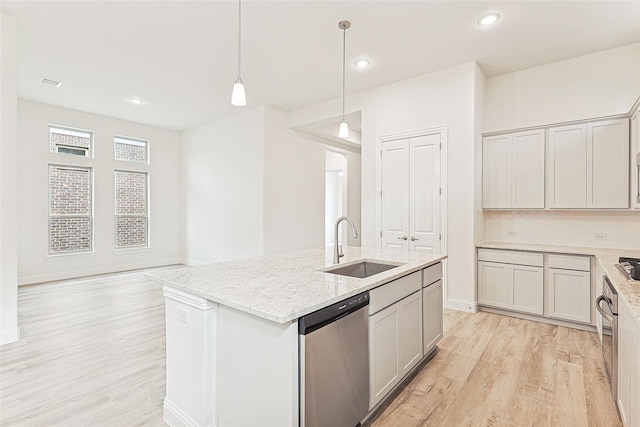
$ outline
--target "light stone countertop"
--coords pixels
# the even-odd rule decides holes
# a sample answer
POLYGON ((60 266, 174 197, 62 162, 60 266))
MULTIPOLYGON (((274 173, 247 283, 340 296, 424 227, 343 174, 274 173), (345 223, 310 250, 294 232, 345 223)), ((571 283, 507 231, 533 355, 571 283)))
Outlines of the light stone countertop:
POLYGON ((304 250, 257 258, 216 263, 150 273, 149 277, 163 284, 238 310, 282 324, 289 322, 324 307, 421 269, 445 259, 447 255, 397 252, 348 246, 343 248, 345 256, 340 261, 341 266, 363 259, 396 264, 400 266, 364 279, 353 278, 318 271, 333 266, 333 247, 304 250))
MULTIPOLYGON (((619 257, 623 257, 640 258, 640 250, 628 249, 602 248, 580 247, 553 245, 529 244, 506 242, 485 242, 475 245, 479 248, 495 249, 516 250, 551 253, 570 254, 594 256, 617 291, 620 298, 627 305, 630 310, 636 316, 636 320, 640 325, 640 283, 631 281, 621 273, 619 269, 614 266, 618 263, 619 257)), ((597 289, 599 290, 601 285, 598 282, 597 289)))

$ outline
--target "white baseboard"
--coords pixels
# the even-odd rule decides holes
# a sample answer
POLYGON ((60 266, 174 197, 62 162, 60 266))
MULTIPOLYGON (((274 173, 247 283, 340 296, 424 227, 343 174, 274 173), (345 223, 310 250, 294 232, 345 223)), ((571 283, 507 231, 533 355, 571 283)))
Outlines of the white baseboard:
POLYGON ((20 337, 20 331, 19 327, 18 327, 10 329, 1 331, 0 332, 0 345, 3 345, 13 343, 19 341, 20 337))
POLYGON ((445 308, 472 313, 477 313, 478 309, 477 303, 473 301, 468 301, 450 298, 448 298, 446 302, 446 306, 445 308))
POLYGON ((18 277, 18 286, 24 285, 47 282, 71 279, 96 275, 122 272, 132 270, 165 266, 179 264, 183 264, 184 260, 181 258, 172 258, 163 260, 149 261, 136 263, 104 266, 80 270, 73 270, 37 275, 18 277))
MULTIPOLYGON (((199 427, 199 425, 178 407, 165 397, 163 405, 163 419, 165 423, 172 427, 199 427)), ((215 427, 215 422, 214 424, 205 427, 215 427)))

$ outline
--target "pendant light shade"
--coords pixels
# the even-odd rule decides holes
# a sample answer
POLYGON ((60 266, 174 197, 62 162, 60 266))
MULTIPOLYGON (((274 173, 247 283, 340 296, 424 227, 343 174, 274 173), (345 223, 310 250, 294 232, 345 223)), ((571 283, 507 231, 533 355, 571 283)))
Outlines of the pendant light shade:
POLYGON ((340 124, 338 136, 341 138, 345 139, 349 137, 349 128, 347 122, 343 119, 340 124))
POLYGON ((339 138, 345 139, 349 137, 349 131, 348 124, 345 119, 345 68, 346 46, 346 30, 351 26, 350 22, 345 20, 338 23, 338 27, 343 31, 343 38, 342 61, 342 120, 340 124, 338 134, 339 138))
POLYGON ((241 78, 241 0, 238 0, 238 75, 233 87, 231 99, 231 104, 235 106, 247 106, 245 88, 241 78))
POLYGON ((239 77, 234 84, 232 93, 231 100, 232 105, 237 106, 246 106, 246 96, 244 84, 239 77))

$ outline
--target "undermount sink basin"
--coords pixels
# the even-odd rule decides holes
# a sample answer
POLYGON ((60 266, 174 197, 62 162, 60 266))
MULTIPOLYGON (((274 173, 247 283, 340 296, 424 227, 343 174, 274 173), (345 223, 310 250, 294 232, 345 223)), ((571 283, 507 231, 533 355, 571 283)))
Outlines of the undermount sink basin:
POLYGON ((323 270, 324 272, 334 274, 358 278, 366 278, 394 268, 399 267, 399 265, 382 263, 362 260, 355 263, 331 268, 323 270))

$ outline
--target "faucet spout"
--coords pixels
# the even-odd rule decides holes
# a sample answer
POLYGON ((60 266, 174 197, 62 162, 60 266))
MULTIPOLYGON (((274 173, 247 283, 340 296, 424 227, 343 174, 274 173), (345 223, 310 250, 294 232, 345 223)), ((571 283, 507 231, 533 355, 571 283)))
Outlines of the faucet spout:
POLYGON ((335 224, 334 249, 334 258, 333 260, 334 264, 338 264, 341 257, 343 257, 342 249, 338 242, 339 226, 342 221, 347 221, 351 226, 354 239, 358 237, 358 233, 357 229, 354 224, 351 220, 344 216, 339 218, 338 218, 335 224))

